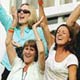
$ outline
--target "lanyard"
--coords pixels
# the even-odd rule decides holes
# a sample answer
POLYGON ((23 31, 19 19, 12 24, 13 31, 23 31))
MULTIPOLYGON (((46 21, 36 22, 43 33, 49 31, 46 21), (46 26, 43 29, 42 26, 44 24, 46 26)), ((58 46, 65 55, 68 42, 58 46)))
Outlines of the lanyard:
POLYGON ((27 72, 23 72, 22 70, 22 79, 20 80, 25 80, 27 75, 27 72))

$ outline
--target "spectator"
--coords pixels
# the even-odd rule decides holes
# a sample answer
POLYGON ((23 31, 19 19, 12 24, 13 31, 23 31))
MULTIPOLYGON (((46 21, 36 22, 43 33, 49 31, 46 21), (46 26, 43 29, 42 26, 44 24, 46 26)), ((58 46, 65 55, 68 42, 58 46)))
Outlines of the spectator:
POLYGON ((74 54, 74 50, 73 46, 74 47, 73 45, 75 44, 75 40, 74 37, 75 39, 75 34, 74 29, 70 27, 65 24, 60 25, 57 29, 56 32, 55 36, 53 37, 50 33, 49 29, 48 28, 47 20, 44 13, 43 6, 41 3, 44 1, 42 0, 38 0, 39 2, 39 9, 41 10, 40 12, 40 16, 44 16, 44 19, 41 24, 42 27, 45 35, 45 37, 47 41, 49 51, 49 55, 45 63, 45 73, 44 80, 77 80, 76 74, 77 72, 78 62, 77 58, 74 54))
MULTIPOLYGON (((35 37, 32 29, 32 25, 37 21, 37 17, 35 8, 31 5, 24 3, 24 5, 23 3, 17 11, 16 11, 14 7, 12 9, 12 14, 14 17, 13 16, 13 21, 15 21, 17 26, 16 25, 15 31, 13 35, 13 43, 15 47, 23 47, 23 46, 26 40, 27 41, 33 39, 35 40, 35 37)), ((8 31, 8 30, 10 27, 12 23, 11 17, 7 15, 3 7, 1 5, 0 7, 0 20, 4 26, 6 31, 8 31)), ((44 37, 44 35, 42 29, 39 27, 37 27, 38 32, 43 43, 45 48, 45 52, 46 58, 48 54, 47 55, 48 51, 46 41, 44 37)), ((9 70, 11 70, 11 66, 8 59, 7 54, 5 54, 4 58, 3 56, 2 64, 7 68, 5 70, 11 71, 9 70)), ((4 74, 3 73, 3 77, 6 78, 6 74, 4 74)), ((5 73, 7 71, 3 72, 5 73)))

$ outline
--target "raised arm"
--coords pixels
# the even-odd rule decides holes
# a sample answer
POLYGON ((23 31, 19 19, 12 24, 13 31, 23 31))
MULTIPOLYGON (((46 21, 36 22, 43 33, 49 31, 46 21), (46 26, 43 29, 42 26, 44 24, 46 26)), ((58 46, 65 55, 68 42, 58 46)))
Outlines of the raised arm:
POLYGON ((8 30, 7 34, 6 43, 6 48, 9 60, 11 64, 12 64, 16 56, 16 52, 12 44, 12 39, 14 31, 14 28, 12 27, 8 30))
POLYGON ((47 24, 48 24, 47 20, 47 16, 46 18, 43 7, 43 0, 38 0, 39 8, 39 17, 42 18, 40 17, 44 16, 44 20, 43 21, 47 24))
POLYGON ((78 24, 75 22, 79 19, 80 13, 80 3, 73 11, 68 18, 66 22, 68 26, 75 27, 78 31, 79 29, 79 24, 78 24))
POLYGON ((39 13, 40 19, 43 15, 44 16, 44 20, 41 22, 41 26, 42 26, 45 37, 48 45, 48 48, 52 47, 51 46, 54 42, 54 35, 53 37, 49 30, 48 25, 47 19, 44 12, 43 5, 43 0, 38 0, 39 8, 39 13))
POLYGON ((39 21, 32 26, 32 28, 34 32, 36 38, 36 42, 38 50, 38 57, 39 55, 38 60, 39 66, 42 72, 43 70, 44 72, 45 66, 45 53, 43 44, 41 40, 37 31, 36 26, 38 26, 42 20, 42 19, 41 17, 40 21, 39 21))
POLYGON ((8 31, 8 30, 10 27, 12 23, 12 18, 11 17, 3 7, 0 2, 0 20, 6 31, 8 31))
POLYGON ((9 58, 10 63, 12 64, 16 56, 16 52, 14 47, 12 43, 13 36, 14 30, 15 26, 16 28, 17 22, 17 17, 15 10, 15 8, 12 8, 12 13, 14 13, 16 14, 12 14, 13 18, 12 28, 11 26, 7 33, 6 44, 7 53, 9 58))

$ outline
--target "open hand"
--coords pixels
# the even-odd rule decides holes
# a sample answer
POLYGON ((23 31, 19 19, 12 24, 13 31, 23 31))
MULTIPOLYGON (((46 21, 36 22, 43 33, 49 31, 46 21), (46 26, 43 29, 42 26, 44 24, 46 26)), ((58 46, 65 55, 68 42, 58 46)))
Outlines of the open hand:
POLYGON ((17 47, 21 47, 22 46, 18 43, 12 40, 12 42, 13 46, 17 47))
POLYGON ((42 20, 43 22, 44 17, 43 16, 39 19, 41 20, 39 20, 31 27, 36 27, 41 24, 42 20))
POLYGON ((17 25, 18 19, 17 15, 17 11, 15 7, 13 5, 11 8, 11 12, 13 19, 12 27, 16 27, 17 25))

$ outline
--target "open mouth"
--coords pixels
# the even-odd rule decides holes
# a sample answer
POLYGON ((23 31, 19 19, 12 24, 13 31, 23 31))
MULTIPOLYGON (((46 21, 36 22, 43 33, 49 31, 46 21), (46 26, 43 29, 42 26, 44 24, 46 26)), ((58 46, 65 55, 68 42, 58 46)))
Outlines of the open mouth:
POLYGON ((24 17, 19 17, 19 19, 24 19, 24 17))
POLYGON ((29 54, 24 54, 26 58, 27 57, 28 58, 32 56, 29 54))
POLYGON ((57 40, 62 40, 62 37, 57 37, 57 40))

